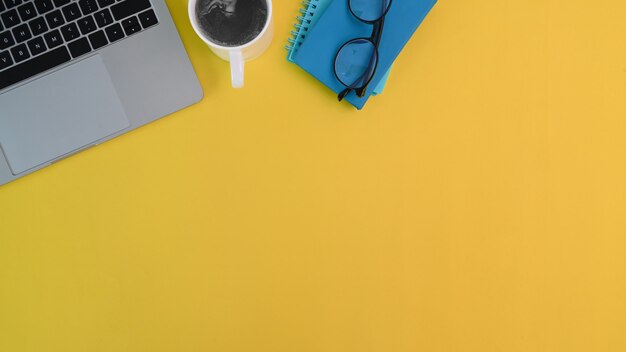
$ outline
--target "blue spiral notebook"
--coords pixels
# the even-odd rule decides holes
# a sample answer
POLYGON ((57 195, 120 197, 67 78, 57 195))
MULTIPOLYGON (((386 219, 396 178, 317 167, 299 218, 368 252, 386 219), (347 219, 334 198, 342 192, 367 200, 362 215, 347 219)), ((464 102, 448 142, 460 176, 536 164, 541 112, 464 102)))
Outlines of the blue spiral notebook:
MULTIPOLYGON (((306 32, 306 39, 298 47, 294 62, 338 94, 346 87, 337 81, 333 71, 333 61, 336 54, 341 45, 354 38, 371 36, 372 26, 363 23, 353 17, 349 10, 347 0, 335 0, 330 3, 313 28, 306 32)), ((385 25, 379 49, 379 60, 377 72, 370 84, 375 87, 384 80, 390 67, 419 26, 435 4, 437 0, 393 0, 391 7, 385 18, 385 25)), ((370 90, 363 98, 357 97, 353 91, 345 99, 360 110, 372 94, 370 90)))
MULTIPOLYGON (((302 8, 298 11, 301 13, 297 17, 297 22, 291 32, 292 37, 288 39, 289 44, 286 47, 288 53, 287 60, 294 63, 299 48, 306 39, 308 32, 311 31, 328 7, 334 0, 304 0, 302 8)), ((386 84, 390 69, 384 79, 374 88, 373 95, 381 94, 386 84)), ((345 0, 337 0, 341 2, 345 0)))

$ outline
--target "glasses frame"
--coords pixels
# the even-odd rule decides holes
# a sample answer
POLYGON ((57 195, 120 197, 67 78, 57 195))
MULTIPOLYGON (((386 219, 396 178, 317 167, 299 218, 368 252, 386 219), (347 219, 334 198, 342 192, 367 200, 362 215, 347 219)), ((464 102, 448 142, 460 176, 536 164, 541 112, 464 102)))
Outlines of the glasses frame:
MULTIPOLYGON (((364 97, 368 87, 376 73, 378 67, 379 57, 379 48, 384 26, 385 18, 391 7, 394 0, 389 0, 387 7, 382 15, 378 19, 370 21, 363 19, 356 15, 353 9, 352 10, 351 0, 347 0, 349 10, 353 17, 366 24, 373 25, 372 33, 370 37, 355 38, 348 41, 343 44, 338 51, 333 62, 333 71, 336 78, 340 83, 346 87, 338 96, 338 100, 341 101, 352 91, 354 91, 358 97, 364 97), (364 75, 371 72, 364 84, 359 87, 353 85, 358 82, 364 81, 362 76, 351 85, 347 85, 339 78, 339 74, 337 72, 337 64, 339 59, 339 55, 345 47, 360 41, 368 41, 373 45, 374 51, 367 70, 365 71, 364 75)), ((379 0, 383 2, 387 0, 379 0)))

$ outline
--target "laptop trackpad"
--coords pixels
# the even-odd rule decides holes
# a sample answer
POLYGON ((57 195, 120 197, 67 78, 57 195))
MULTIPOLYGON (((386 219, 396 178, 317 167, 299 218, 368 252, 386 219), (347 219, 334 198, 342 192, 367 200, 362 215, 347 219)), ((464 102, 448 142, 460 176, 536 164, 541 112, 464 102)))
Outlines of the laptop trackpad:
POLYGON ((0 96, 0 145, 9 163, 12 173, 16 175, 32 168, 91 145, 98 140, 120 131, 130 126, 105 65, 100 56, 96 55, 8 92, 0 96))

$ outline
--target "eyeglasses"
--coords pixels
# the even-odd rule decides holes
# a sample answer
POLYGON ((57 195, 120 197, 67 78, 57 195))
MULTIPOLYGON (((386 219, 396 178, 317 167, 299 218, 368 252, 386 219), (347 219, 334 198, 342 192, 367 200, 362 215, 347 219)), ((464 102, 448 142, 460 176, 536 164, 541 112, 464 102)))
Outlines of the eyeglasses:
POLYGON ((336 55, 334 62, 334 72, 337 79, 340 82, 347 88, 338 95, 338 100, 342 101, 348 93, 354 90, 358 97, 364 97, 369 84, 375 75, 379 59, 378 49, 382 35, 385 17, 391 5, 392 0, 348 0, 349 9, 351 13, 355 18, 364 23, 373 25, 372 35, 368 38, 359 38, 353 39, 343 44, 336 55))

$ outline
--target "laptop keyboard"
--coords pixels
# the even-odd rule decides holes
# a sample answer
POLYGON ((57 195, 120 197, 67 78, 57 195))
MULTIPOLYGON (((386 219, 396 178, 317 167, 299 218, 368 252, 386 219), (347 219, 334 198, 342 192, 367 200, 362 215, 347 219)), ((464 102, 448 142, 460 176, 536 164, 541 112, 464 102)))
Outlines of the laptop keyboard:
POLYGON ((0 90, 20 82, 113 43, 121 40, 157 24, 158 20, 149 0, 0 0, 0 90))

